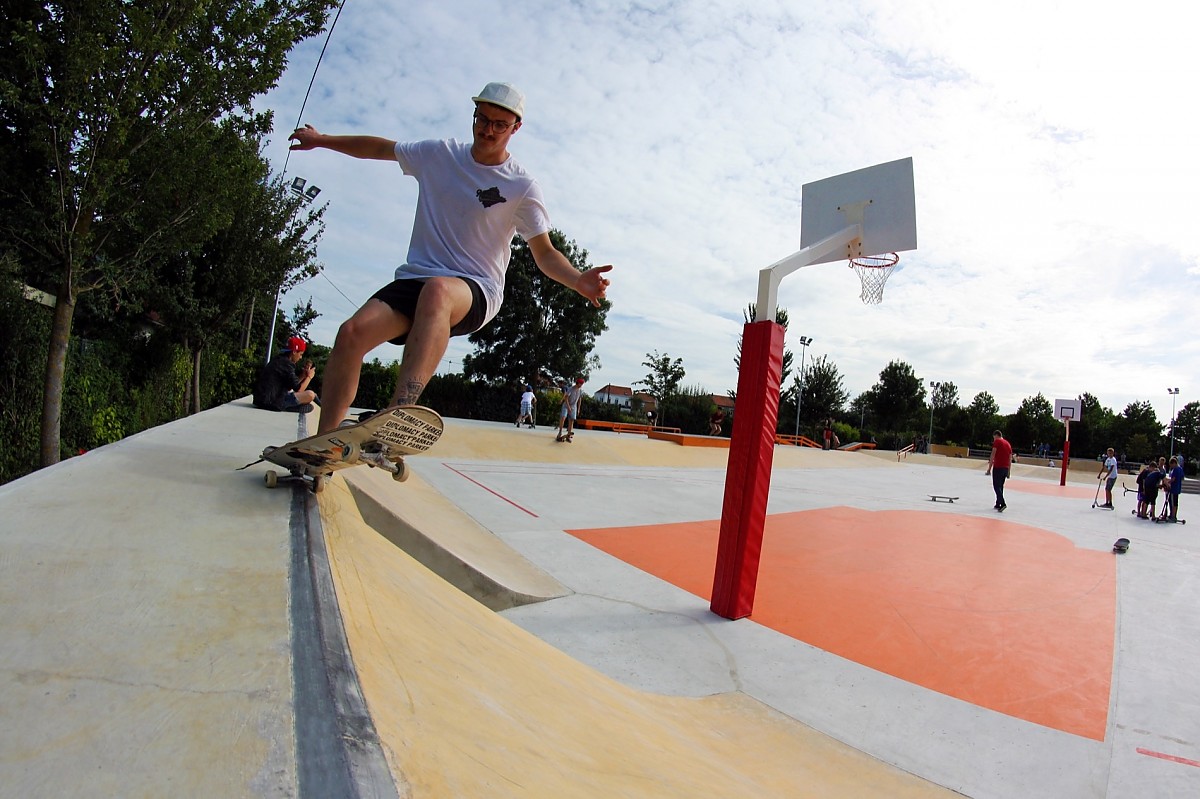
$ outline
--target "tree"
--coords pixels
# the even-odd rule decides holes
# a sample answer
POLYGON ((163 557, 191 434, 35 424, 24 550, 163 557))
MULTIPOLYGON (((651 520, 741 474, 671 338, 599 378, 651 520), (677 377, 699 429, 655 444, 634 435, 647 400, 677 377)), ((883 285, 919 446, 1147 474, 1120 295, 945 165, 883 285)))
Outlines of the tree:
MULTIPOLYGON (((794 358, 792 351, 785 346, 782 358, 780 386, 786 385, 787 378, 790 376, 794 358)), ((775 322, 786 330, 789 324, 788 311, 780 306, 776 311, 775 322)), ((748 324, 756 318, 757 304, 753 302, 747 305, 743 312, 745 322, 748 324)), ((734 360, 736 368, 740 371, 741 364, 742 338, 738 338, 737 349, 734 360)), ((736 398, 736 391, 730 391, 729 396, 736 398)))
MULTIPOLYGON (((211 341, 236 339, 242 310, 255 295, 285 289, 317 273, 316 244, 323 230, 323 207, 300 213, 302 201, 288 190, 281 178, 271 179, 268 165, 260 157, 256 143, 232 135, 212 160, 219 171, 209 172, 205 178, 231 187, 225 223, 199 246, 184 250, 160 262, 156 280, 145 296, 149 306, 155 308, 176 340, 191 354, 192 373, 185 407, 194 413, 201 410, 200 385, 200 357, 211 341)), ((297 313, 306 316, 305 327, 316 317, 310 303, 307 311, 297 305, 297 313)))
POLYGON ((950 418, 949 410, 957 408, 958 398, 958 390, 953 382, 946 381, 937 384, 932 390, 930 396, 930 408, 931 432, 938 427, 937 422, 941 421, 943 431, 950 418))
POLYGON ((40 461, 44 466, 59 460, 63 378, 79 294, 102 289, 115 298, 146 276, 147 265, 209 235, 222 211, 215 199, 222 189, 194 179, 197 165, 191 160, 215 119, 241 119, 248 128, 267 130, 269 116, 247 117, 253 98, 273 86, 285 69, 287 52, 298 42, 320 31, 337 0, 281 0, 271 3, 247 3, 240 0, 148 0, 137 4, 120 0, 93 0, 67 4, 53 2, 8 4, 0 20, 5 46, 0 52, 0 214, 3 244, 18 251, 27 280, 56 296, 44 381, 40 461))
POLYGON ((843 379, 837 366, 829 360, 827 355, 823 355, 810 361, 804 369, 802 403, 802 412, 807 419, 822 419, 842 416, 849 394, 843 387, 843 379))
POLYGON ((678 387, 685 374, 681 359, 677 358, 672 361, 668 354, 659 354, 657 350, 652 354, 647 353, 647 360, 642 363, 651 370, 643 381, 639 381, 634 385, 641 385, 658 401, 658 423, 662 424, 665 418, 665 407, 673 396, 678 393, 678 387))
POLYGON ((1045 397, 1040 393, 1035 396, 1024 399, 1014 414, 1008 417, 1005 426, 1005 437, 1013 444, 1014 448, 1032 452, 1033 444, 1048 440, 1053 437, 1057 423, 1053 416, 1053 407, 1045 397))
POLYGON ((1175 449, 1177 453, 1187 453, 1194 456, 1195 452, 1194 446, 1200 439, 1200 402, 1192 402, 1183 406, 1176 415, 1174 427, 1175 449))
POLYGON ((902 433, 914 428, 918 416, 923 413, 925 391, 922 381, 917 377, 911 365, 898 361, 892 361, 881 371, 879 381, 870 389, 871 399, 870 411, 883 429, 897 433, 902 433))
POLYGON ((1129 403, 1115 423, 1116 443, 1110 445, 1120 451, 1127 450, 1132 439, 1139 435, 1144 436, 1148 446, 1156 446, 1163 441, 1164 426, 1158 419, 1153 407, 1149 401, 1129 403))
MULTIPOLYGON (((604 299, 598 309, 576 292, 549 278, 538 269, 527 244, 519 238, 513 240, 510 266, 507 272, 504 302, 496 318, 468 338, 477 349, 463 359, 463 375, 496 383, 545 385, 587 374, 600 365, 592 354, 598 336, 607 329, 606 316, 611 304, 604 299)), ((567 241, 560 231, 551 230, 551 241, 581 273, 589 268, 587 251, 579 249, 574 241, 567 241)))
POLYGON ((966 410, 970 425, 970 444, 982 444, 991 440, 991 432, 998 427, 999 406, 991 394, 987 392, 978 392, 966 410))

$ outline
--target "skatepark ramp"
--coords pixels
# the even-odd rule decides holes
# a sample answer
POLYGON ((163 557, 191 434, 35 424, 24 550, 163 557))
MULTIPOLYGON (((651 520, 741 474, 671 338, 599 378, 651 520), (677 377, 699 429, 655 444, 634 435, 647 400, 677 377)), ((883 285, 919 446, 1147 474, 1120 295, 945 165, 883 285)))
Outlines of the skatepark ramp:
POLYGON ((334 479, 316 504, 310 494, 263 487, 263 465, 236 471, 266 446, 296 438, 296 417, 257 410, 240 401, 144 432, 0 487, 0 632, 6 644, 0 652, 0 794, 17 797, 110 796, 257 797, 365 795, 362 779, 340 794, 304 781, 324 761, 308 759, 316 740, 376 747, 392 785, 375 787, 401 797, 640 797, 945 796, 950 794, 813 730, 740 693, 694 698, 667 697, 630 689, 562 653, 488 608, 555 596, 565 589, 480 540, 480 528, 420 483, 375 486, 369 469, 347 470, 354 480, 334 479), (362 697, 347 729, 315 724, 302 711, 317 700, 321 682, 343 678, 356 671, 362 697), (315 609, 300 597, 324 582, 344 631, 344 651, 331 651, 339 636, 312 636, 315 609), (319 581, 320 564, 305 560, 303 529, 316 507, 325 532, 307 548, 326 550, 328 581, 319 581), (401 548, 415 549, 428 567, 401 548))

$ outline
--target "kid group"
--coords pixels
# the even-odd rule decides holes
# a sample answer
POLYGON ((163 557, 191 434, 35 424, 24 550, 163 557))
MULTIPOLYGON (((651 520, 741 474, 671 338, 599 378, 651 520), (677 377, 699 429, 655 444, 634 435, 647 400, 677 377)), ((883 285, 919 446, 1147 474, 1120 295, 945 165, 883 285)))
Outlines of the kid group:
MULTIPOLYGON (((1169 460, 1164 457, 1143 465, 1136 478, 1137 487, 1137 517, 1141 519, 1151 519, 1155 517, 1157 500, 1161 489, 1164 495, 1163 521, 1174 523, 1178 521, 1178 505, 1184 479, 1184 470, 1180 458, 1172 456, 1169 460)), ((1103 507, 1112 509, 1112 489, 1115 483, 1118 465, 1113 448, 1109 448, 1098 479, 1107 473, 1106 500, 1103 507)))
MULTIPOLYGON (((563 393, 556 439, 561 440, 573 440, 573 430, 578 412, 584 379, 579 376, 571 387, 565 380, 561 387, 563 393)), ((534 413, 536 397, 531 385, 526 384, 520 400, 519 414, 514 425, 518 427, 524 422, 531 429, 536 428, 534 413)))

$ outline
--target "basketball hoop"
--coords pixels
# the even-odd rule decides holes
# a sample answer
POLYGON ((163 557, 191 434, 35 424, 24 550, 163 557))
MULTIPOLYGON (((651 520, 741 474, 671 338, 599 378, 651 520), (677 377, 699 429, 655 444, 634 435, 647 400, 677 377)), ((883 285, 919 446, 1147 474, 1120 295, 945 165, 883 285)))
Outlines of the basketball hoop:
POLYGON ((884 286, 891 274, 899 259, 897 253, 894 252, 875 256, 860 256, 850 258, 849 265, 858 275, 862 286, 860 298, 864 304, 878 304, 882 301, 884 286))

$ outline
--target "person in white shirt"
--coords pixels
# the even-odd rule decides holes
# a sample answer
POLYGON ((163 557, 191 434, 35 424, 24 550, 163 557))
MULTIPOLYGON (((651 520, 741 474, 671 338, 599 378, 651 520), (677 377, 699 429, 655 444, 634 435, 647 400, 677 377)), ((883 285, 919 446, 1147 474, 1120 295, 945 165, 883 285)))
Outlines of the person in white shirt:
POLYGON ((391 404, 415 404, 448 347, 450 337, 470 334, 492 319, 501 306, 513 235, 523 236, 539 269, 547 276, 574 290, 598 307, 608 285, 609 264, 580 272, 551 244, 549 219, 539 185, 507 151, 508 142, 523 125, 525 99, 521 92, 507 83, 490 83, 476 96, 471 144, 451 139, 401 143, 375 136, 321 134, 309 124, 295 130, 289 138, 292 150, 329 149, 355 158, 394 161, 420 184, 417 208, 406 262, 396 269, 394 281, 379 291, 340 327, 325 370, 323 407, 318 434, 338 427, 357 391, 362 361, 368 352, 387 341, 405 347, 391 404))
POLYGON ((1109 447, 1106 452, 1106 456, 1102 467, 1097 477, 1098 481, 1107 471, 1107 479, 1105 485, 1105 490, 1106 500, 1102 507, 1113 509, 1112 496, 1112 491, 1118 476, 1118 462, 1115 456, 1115 452, 1113 448, 1109 447))
POLYGON ((517 418, 515 426, 519 428, 522 422, 525 421, 531 429, 535 427, 535 421, 533 411, 536 404, 536 396, 533 391, 531 386, 527 384, 520 398, 519 414, 517 418))

